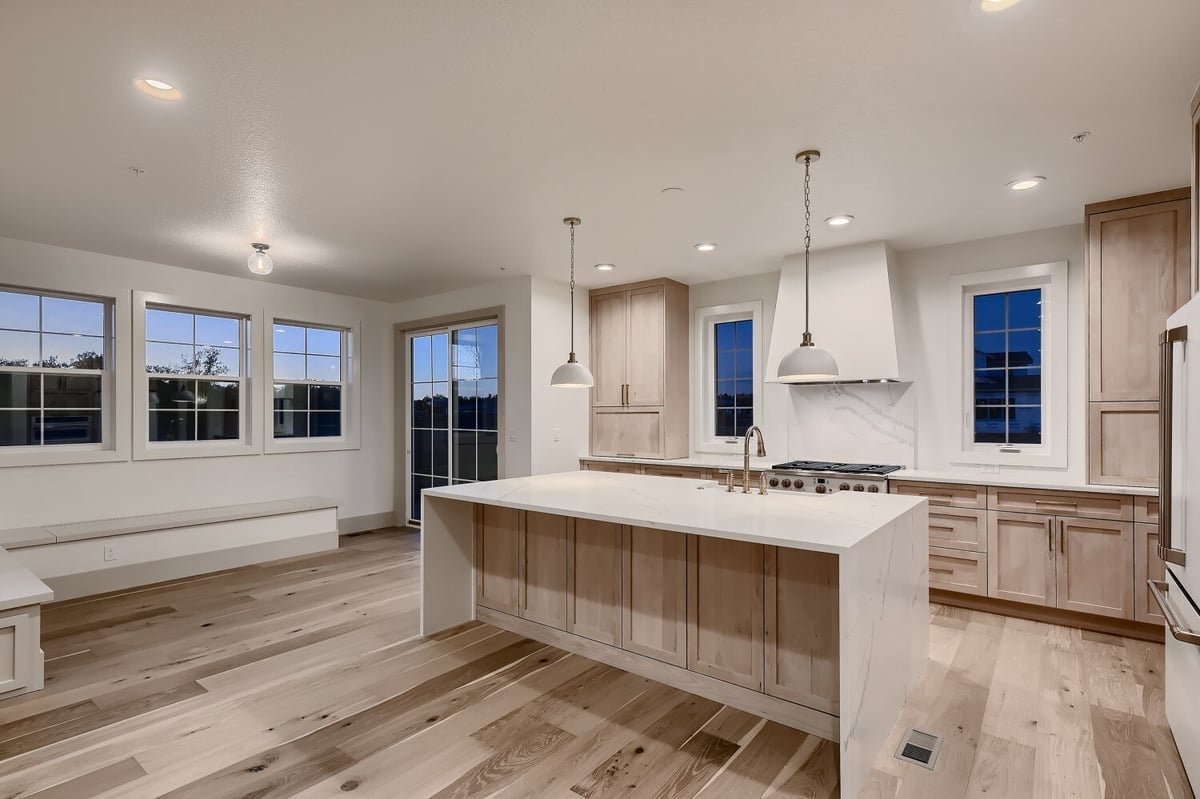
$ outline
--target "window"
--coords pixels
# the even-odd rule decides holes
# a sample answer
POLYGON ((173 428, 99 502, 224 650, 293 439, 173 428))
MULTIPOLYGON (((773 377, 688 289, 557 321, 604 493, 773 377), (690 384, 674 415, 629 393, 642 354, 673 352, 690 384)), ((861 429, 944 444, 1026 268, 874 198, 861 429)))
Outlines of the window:
POLYGON ((346 331, 277 321, 273 324, 273 435, 275 439, 339 437, 343 435, 346 331))
POLYGON ((1066 374, 1068 266, 1064 261, 951 277, 949 289, 951 306, 949 342, 952 384, 962 387, 951 393, 950 419, 962 424, 950 439, 948 457, 951 463, 984 464, 1062 468, 1066 467, 1066 374))
POLYGON ((497 479, 499 440, 499 367, 498 324, 487 321, 409 335, 409 366, 410 408, 409 429, 410 467, 409 514, 412 521, 420 521, 422 489, 432 487, 497 479))
POLYGON ((94 449, 105 443, 105 419, 110 403, 113 302, 98 298, 38 293, 6 289, 0 291, 0 447, 57 447, 67 445, 90 445, 94 449))
POLYGON ((696 425, 695 448, 700 451, 741 452, 740 437, 761 418, 761 301, 697 309, 695 313, 696 362, 702 365, 696 371, 698 406, 695 410, 696 425))
POLYGON ((246 372, 248 319, 244 317, 158 306, 147 306, 145 312, 145 359, 148 387, 148 441, 185 443, 214 441, 241 441, 244 436, 243 402, 246 394, 244 382, 246 372))
POLYGON ((1042 441, 1041 338, 1041 287, 1016 291, 976 294, 973 299, 974 337, 974 396, 975 414, 974 439, 975 443, 1040 445, 1042 441))

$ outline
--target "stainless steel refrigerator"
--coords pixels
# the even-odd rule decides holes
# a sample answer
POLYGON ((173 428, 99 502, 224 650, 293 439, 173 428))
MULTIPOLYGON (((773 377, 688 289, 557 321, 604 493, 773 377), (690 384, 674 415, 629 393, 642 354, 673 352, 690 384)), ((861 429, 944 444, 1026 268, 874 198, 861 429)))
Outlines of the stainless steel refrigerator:
POLYGON ((1159 553, 1166 565, 1165 580, 1150 580, 1150 587, 1167 621, 1165 668, 1167 716, 1191 784, 1200 786, 1200 295, 1170 317, 1160 340, 1161 346, 1160 526, 1159 553))

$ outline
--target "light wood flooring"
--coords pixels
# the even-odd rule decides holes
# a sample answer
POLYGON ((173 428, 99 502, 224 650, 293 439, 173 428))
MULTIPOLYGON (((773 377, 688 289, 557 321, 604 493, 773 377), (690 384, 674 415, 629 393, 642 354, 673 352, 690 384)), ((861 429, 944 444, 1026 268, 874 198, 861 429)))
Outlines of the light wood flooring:
MULTIPOLYGON (((417 637, 417 536, 386 530, 344 539, 340 550, 50 606, 45 612, 46 690, 0 704, 0 799, 300 797, 588 797, 836 797, 834 748, 814 737, 487 626, 471 624, 428 639, 417 637)), ((932 772, 894 760, 895 739, 882 754, 864 797, 955 799, 961 797, 1193 799, 1163 715, 1162 646, 935 605, 931 614, 931 663, 893 734, 912 724, 947 736, 938 767, 932 772)))

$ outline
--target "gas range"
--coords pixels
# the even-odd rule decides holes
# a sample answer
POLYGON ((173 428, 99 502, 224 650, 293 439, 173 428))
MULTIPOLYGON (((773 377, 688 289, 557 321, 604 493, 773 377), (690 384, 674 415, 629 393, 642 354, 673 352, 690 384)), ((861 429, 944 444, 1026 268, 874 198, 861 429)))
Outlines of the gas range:
POLYGON ((774 465, 766 474, 768 484, 771 488, 808 493, 829 494, 841 491, 853 491, 871 493, 887 493, 886 475, 904 467, 897 465, 861 464, 797 460, 774 465))

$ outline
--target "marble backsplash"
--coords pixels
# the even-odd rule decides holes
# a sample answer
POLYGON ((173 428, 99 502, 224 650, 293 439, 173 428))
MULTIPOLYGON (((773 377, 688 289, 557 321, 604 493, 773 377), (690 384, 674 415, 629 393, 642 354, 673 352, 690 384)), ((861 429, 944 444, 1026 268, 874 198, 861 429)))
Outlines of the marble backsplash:
POLYGON ((896 464, 912 468, 915 464, 916 393, 912 383, 886 383, 888 384, 794 385, 789 387, 788 454, 790 459, 896 464))

